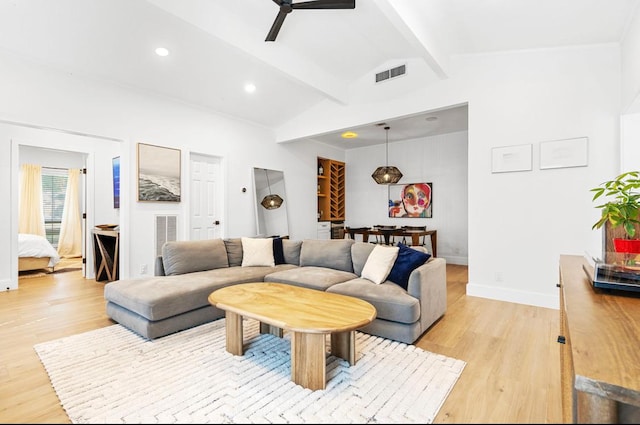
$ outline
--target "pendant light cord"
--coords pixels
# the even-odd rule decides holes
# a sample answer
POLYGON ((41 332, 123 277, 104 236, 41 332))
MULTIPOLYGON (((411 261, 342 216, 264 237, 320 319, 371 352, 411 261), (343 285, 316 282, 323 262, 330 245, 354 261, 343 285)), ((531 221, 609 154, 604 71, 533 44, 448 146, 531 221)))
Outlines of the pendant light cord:
POLYGON ((270 184, 268 176, 268 171, 269 170, 265 169, 265 172, 268 185, 269 191, 269 195, 273 195, 272 194, 270 187, 270 184))
POLYGON ((390 128, 391 127, 387 126, 383 128, 386 130, 386 165, 388 168, 388 132, 390 128))

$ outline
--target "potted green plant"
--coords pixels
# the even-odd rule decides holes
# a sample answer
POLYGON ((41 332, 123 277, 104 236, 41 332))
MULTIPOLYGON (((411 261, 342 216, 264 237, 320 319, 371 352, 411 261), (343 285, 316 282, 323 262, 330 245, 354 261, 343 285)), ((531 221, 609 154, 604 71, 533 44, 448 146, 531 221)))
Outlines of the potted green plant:
POLYGON ((636 227, 640 222, 640 171, 630 171, 618 175, 615 179, 601 183, 598 187, 591 189, 594 194, 592 200, 595 201, 603 196, 608 198, 608 202, 595 206, 601 210, 601 218, 593 224, 592 229, 601 228, 606 222, 610 223, 612 228, 622 226, 625 233, 625 238, 614 238, 613 242, 616 252, 625 252, 640 253, 640 240, 636 227))

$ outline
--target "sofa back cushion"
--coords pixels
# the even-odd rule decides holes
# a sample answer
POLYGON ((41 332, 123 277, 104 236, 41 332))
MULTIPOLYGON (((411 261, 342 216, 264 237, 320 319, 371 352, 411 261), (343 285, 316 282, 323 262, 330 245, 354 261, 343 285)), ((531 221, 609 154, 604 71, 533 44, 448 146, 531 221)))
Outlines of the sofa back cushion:
POLYGON ((311 266, 324 267, 349 272, 353 272, 353 267, 351 257, 351 248, 354 242, 352 239, 339 239, 321 240, 309 239, 302 242, 300 253, 300 266, 311 266))
POLYGON ((224 242, 227 254, 228 262, 229 267, 241 266, 242 262, 243 254, 241 238, 229 238, 224 240, 224 242))
POLYGON ((214 239, 187 241, 171 241, 164 244, 162 250, 163 263, 165 275, 169 276, 221 268, 229 266, 225 245, 223 239, 214 239))
POLYGON ((300 258, 302 243, 302 241, 295 241, 287 239, 282 239, 282 244, 285 263, 300 266, 300 258))
POLYGON ((353 267, 353 271, 356 275, 360 276, 362 275, 362 271, 370 254, 376 245, 371 243, 359 242, 355 242, 351 248, 351 252, 353 267))

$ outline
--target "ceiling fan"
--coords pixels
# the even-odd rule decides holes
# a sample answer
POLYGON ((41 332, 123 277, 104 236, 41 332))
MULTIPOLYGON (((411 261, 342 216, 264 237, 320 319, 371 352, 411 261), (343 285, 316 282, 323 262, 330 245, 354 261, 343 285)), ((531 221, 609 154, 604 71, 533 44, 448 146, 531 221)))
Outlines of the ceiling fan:
POLYGON ((326 0, 304 1, 295 3, 291 0, 272 0, 279 6, 280 10, 265 40, 266 41, 275 41, 286 16, 295 9, 355 9, 355 0, 326 0))

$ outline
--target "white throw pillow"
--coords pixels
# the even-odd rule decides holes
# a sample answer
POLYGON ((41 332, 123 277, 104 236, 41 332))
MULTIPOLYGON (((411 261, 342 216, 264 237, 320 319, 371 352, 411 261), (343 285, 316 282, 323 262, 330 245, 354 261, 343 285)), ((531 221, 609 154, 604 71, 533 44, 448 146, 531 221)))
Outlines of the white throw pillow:
POLYGON ((243 252, 242 263, 242 267, 253 266, 275 266, 273 251, 273 239, 269 238, 252 238, 242 237, 241 239, 243 252))
POLYGON ((399 252, 399 247, 395 246, 390 246, 376 245, 370 254, 362 270, 361 277, 369 280, 377 284, 384 282, 388 276, 394 264, 399 252))

